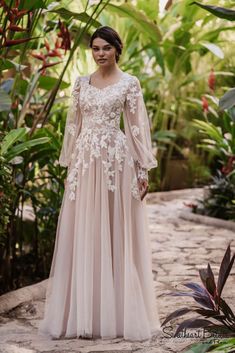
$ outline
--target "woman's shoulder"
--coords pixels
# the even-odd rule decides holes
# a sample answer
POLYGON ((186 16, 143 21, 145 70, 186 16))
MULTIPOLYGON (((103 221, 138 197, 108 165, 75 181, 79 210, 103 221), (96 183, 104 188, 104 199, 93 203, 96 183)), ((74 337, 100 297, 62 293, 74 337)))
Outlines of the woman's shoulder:
POLYGON ((88 79, 89 75, 78 75, 75 80, 75 83, 79 83, 84 81, 88 79))
POLYGON ((83 76, 81 75, 77 75, 74 82, 73 87, 73 89, 79 89, 80 86, 82 82, 84 82, 88 79, 89 75, 83 75, 83 76))
POLYGON ((131 81, 138 81, 138 77, 134 75, 127 72, 123 72, 123 73, 127 78, 128 79, 131 81))
POLYGON ((130 86, 130 89, 134 89, 134 88, 136 89, 141 87, 140 84, 140 82, 138 76, 125 72, 125 74, 124 72, 127 82, 129 88, 130 86))

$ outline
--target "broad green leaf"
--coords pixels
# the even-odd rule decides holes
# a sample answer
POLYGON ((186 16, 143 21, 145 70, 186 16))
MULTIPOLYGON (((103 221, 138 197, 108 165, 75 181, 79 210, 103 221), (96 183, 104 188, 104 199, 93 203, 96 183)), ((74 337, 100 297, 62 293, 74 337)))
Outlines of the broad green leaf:
POLYGON ((147 16, 143 13, 139 11, 136 10, 135 6, 126 3, 118 6, 110 3, 105 7, 110 11, 114 11, 112 12, 116 13, 122 17, 125 17, 133 21, 138 28, 146 33, 150 36, 152 40, 156 41, 160 41, 162 36, 161 37, 161 32, 158 26, 153 22, 149 20, 147 16))
POLYGON ((20 155, 23 152, 35 146, 47 143, 50 141, 50 138, 46 137, 41 137, 43 138, 34 139, 26 141, 15 146, 11 148, 5 157, 8 161, 15 157, 16 156, 20 155))
POLYGON ((162 70, 163 75, 165 75, 165 71, 164 58, 162 54, 161 49, 160 50, 159 46, 152 46, 151 50, 153 51, 156 58, 157 63, 158 63, 162 70))
POLYGON ((8 59, 2 59, 1 57, 0 62, 1 70, 7 70, 13 68, 15 68, 18 72, 23 70, 28 66, 26 65, 20 65, 12 60, 8 59))
POLYGON ((220 18, 226 19, 231 21, 235 21, 235 11, 233 10, 221 7, 214 6, 210 5, 205 5, 201 3, 194 1, 193 0, 192 5, 194 4, 208 11, 214 15, 220 18))
POLYGON ((219 103, 219 107, 224 110, 233 107, 235 104, 235 88, 233 88, 227 92, 220 98, 219 103))
POLYGON ((190 348, 183 352, 184 353, 206 353, 208 349, 212 346, 212 343, 208 343, 204 342, 203 343, 195 344, 190 348))
MULTIPOLYGON (((181 83, 180 87, 188 84, 192 82, 195 82, 203 79, 204 81, 205 77, 205 74, 201 74, 195 75, 195 73, 190 73, 186 78, 186 80, 181 83)), ((220 71, 216 71, 214 72, 215 76, 233 76, 234 78, 234 73, 232 72, 220 71)))
POLYGON ((10 97, 4 90, 0 88, 0 112, 6 111, 10 111, 11 107, 11 101, 10 97))
POLYGON ((222 340, 220 343, 216 344, 215 344, 211 347, 210 352, 213 353, 220 352, 233 353, 235 349, 235 338, 227 338, 229 339, 222 340))
MULTIPOLYGON (((38 87, 46 90, 50 90, 53 89, 53 88, 58 80, 56 80, 58 79, 53 77, 47 76, 40 76, 38 82, 39 82, 38 87)), ((70 84, 65 82, 66 81, 62 81, 61 84, 60 88, 63 89, 67 88, 71 85, 70 84)))
POLYGON ((26 79, 25 81, 22 77, 22 79, 16 81, 15 88, 15 92, 16 92, 22 95, 23 96, 27 95, 26 94, 29 83, 26 79))
POLYGON ((27 1, 29 0, 25 1, 27 0, 23 1, 21 1, 19 7, 20 10, 24 9, 31 10, 42 9, 46 9, 46 1, 40 0, 33 0, 27 1))
POLYGON ((157 20, 158 15, 159 11, 159 0, 153 0, 149 1, 143 0, 137 0, 136 6, 138 10, 140 10, 144 11, 147 16, 152 20, 157 20))
POLYGON ((235 29, 235 27, 234 26, 230 26, 226 27, 222 26, 222 27, 216 29, 212 31, 209 31, 205 33, 204 32, 203 30, 201 37, 200 36, 199 40, 204 40, 210 42, 216 42, 220 33, 220 32, 229 31, 234 31, 235 29))
MULTIPOLYGON (((90 16, 86 13, 85 12, 79 13, 73 12, 68 10, 64 8, 60 8, 58 9, 54 9, 48 12, 56 13, 66 20, 67 21, 68 21, 74 18, 75 19, 80 21, 84 23, 86 23, 90 20, 90 16)), ((100 22, 97 21, 93 19, 91 22, 91 23, 94 27, 98 27, 101 25, 100 22)))
POLYGON ((26 128, 17 128, 19 129, 14 129, 9 132, 4 138, 1 145, 1 154, 4 155, 8 150, 8 149, 12 147, 15 142, 20 140, 25 136, 27 132, 26 128))
POLYGON ((210 43, 202 42, 201 45, 208 49, 210 51, 215 55, 221 59, 225 58, 224 57, 224 54, 222 50, 216 45, 214 43, 210 43))

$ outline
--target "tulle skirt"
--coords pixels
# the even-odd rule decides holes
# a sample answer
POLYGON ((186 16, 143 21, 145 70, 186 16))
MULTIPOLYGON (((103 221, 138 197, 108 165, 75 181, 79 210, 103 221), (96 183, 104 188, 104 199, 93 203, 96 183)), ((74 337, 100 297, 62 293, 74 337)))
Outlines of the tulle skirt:
POLYGON ((131 190, 133 167, 132 169, 125 158, 121 172, 116 164, 115 190, 109 190, 103 164, 101 158, 96 158, 90 165, 85 174, 78 170, 75 200, 70 200, 68 185, 65 189, 58 222, 54 251, 47 287, 44 317, 39 324, 39 334, 47 335, 54 338, 65 337, 84 337, 108 339, 119 337, 132 341, 149 339, 160 328, 153 282, 150 239, 149 235, 145 200, 141 201, 133 197, 131 190))

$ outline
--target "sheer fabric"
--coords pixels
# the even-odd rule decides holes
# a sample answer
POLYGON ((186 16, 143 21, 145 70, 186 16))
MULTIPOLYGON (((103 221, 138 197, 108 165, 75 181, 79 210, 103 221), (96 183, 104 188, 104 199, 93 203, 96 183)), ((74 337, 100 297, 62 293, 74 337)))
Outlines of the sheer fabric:
POLYGON ((76 81, 72 94, 72 102, 67 119, 63 144, 59 160, 60 164, 68 167, 68 177, 58 222, 55 245, 48 283, 44 317, 39 326, 39 332, 53 337, 72 337, 109 338, 122 337, 128 340, 144 340, 149 338, 160 328, 153 285, 150 242, 148 228, 145 200, 141 201, 137 182, 137 178, 147 178, 149 169, 157 166, 157 162, 152 153, 149 123, 139 81, 135 76, 123 72, 121 79, 116 83, 101 89, 89 85, 89 76, 79 77, 76 81), (123 111, 124 116, 125 134, 120 128, 120 118, 123 111))
POLYGON ((65 129, 63 142, 61 152, 60 151, 59 163, 61 166, 68 167, 69 163, 71 159, 71 155, 75 142, 76 138, 81 130, 81 122, 82 124, 79 102, 79 91, 80 89, 79 78, 77 78, 73 87, 72 91, 70 104, 67 116, 65 129))

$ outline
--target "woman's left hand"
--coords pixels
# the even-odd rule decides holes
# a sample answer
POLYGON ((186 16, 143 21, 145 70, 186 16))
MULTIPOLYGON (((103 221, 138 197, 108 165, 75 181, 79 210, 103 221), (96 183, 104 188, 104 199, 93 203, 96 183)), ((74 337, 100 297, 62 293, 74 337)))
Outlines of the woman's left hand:
POLYGON ((138 185, 141 197, 141 200, 143 200, 143 199, 147 193, 148 191, 148 181, 144 179, 138 179, 138 185))

